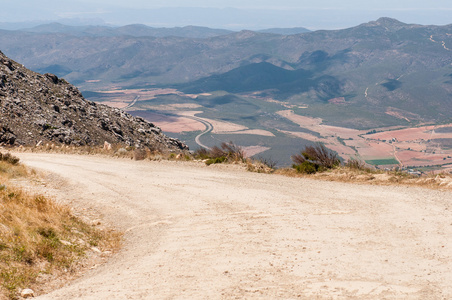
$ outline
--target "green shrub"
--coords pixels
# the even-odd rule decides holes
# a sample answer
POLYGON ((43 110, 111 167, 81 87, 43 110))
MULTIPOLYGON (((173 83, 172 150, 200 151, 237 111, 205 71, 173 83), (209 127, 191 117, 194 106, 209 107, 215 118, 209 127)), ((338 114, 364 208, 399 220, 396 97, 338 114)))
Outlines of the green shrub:
POLYGON ((313 163, 308 161, 304 161, 304 162, 298 165, 294 165, 294 167, 297 171, 297 172, 305 174, 313 174, 317 172, 319 168, 319 166, 313 163))
POLYGON ((224 156, 220 157, 214 158, 209 159, 205 162, 207 166, 208 165, 220 163, 222 163, 226 161, 228 159, 224 156))

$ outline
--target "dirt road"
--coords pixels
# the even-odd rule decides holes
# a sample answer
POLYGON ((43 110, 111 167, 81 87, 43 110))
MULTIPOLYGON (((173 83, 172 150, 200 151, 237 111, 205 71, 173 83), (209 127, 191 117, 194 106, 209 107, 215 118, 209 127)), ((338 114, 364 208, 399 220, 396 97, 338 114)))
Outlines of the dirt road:
POLYGON ((452 298, 452 193, 404 187, 382 187, 317 181, 245 172, 235 167, 228 168, 173 162, 140 162, 106 158, 41 154, 18 154, 27 165, 59 175, 54 179, 60 186, 57 197, 77 207, 86 207, 102 216, 104 221, 125 231, 125 248, 105 264, 89 272, 83 277, 40 299, 276 299, 341 299, 345 298, 368 299, 433 299, 452 298))

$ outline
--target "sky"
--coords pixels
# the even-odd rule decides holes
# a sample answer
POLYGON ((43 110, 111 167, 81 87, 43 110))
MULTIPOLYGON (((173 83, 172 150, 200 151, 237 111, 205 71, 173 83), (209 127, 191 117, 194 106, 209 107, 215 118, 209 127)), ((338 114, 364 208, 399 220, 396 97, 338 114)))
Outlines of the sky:
POLYGON ((79 0, 79 2, 100 4, 105 5, 113 5, 125 7, 148 8, 171 7, 196 7, 233 8, 260 9, 266 8, 275 9, 292 9, 315 8, 352 8, 381 9, 426 9, 447 7, 451 8, 450 0, 435 0, 431 1, 419 0, 369 0, 365 1, 351 0, 341 0, 340 2, 336 0, 318 0, 314 1, 298 0, 230 0, 226 1, 222 0, 185 0, 157 1, 133 0, 124 1, 122 0, 79 0))
POLYGON ((434 0, 430 1, 422 0, 340 0, 233 0, 169 0, 165 1, 143 0, 72 0, 68 1, 44 0, 0 0, 0 22, 58 21, 77 24, 84 23, 119 25, 138 23, 156 27, 168 27, 194 25, 238 30, 245 29, 260 29, 276 27, 305 27, 311 29, 338 29, 354 26, 383 17, 391 17, 407 23, 443 25, 452 23, 452 0, 434 0))

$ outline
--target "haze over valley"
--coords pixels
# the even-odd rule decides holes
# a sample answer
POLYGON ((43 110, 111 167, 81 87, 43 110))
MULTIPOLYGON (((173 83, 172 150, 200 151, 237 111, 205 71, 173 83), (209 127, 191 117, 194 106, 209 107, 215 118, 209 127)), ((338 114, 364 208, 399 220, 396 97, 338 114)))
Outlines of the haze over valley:
POLYGON ((72 26, 53 23, 16 31, 0 30, 0 43, 5 54, 35 71, 55 74, 78 86, 86 98, 124 109, 135 115, 144 117, 162 127, 165 132, 184 141, 194 150, 201 145, 208 147, 230 140, 246 148, 248 155, 260 155, 273 158, 281 165, 290 164, 290 157, 303 146, 315 142, 323 142, 345 159, 355 157, 378 164, 401 164, 406 166, 446 165, 452 162, 450 155, 452 146, 446 125, 451 121, 452 69, 451 65, 452 25, 432 26, 403 23, 389 17, 341 30, 310 31, 306 28, 232 31, 193 26, 174 28, 154 28, 143 25, 131 25, 119 27, 99 26, 72 26), (407 138, 394 135, 383 139, 367 134, 394 129, 401 129, 429 125, 422 129, 426 137, 407 138), (446 127, 435 131, 437 124, 446 127))
POLYGON ((183 0, 157 1, 131 0, 127 1, 113 0, 76 0, 68 1, 42 0, 38 3, 34 0, 26 0, 18 1, 4 0, 0 13, 0 28, 11 29, 25 28, 56 21, 69 25, 105 25, 122 26, 130 24, 143 24, 153 27, 181 27, 189 25, 227 29, 237 31, 246 29, 251 30, 257 30, 269 28, 283 28, 306 27, 312 30, 322 30, 343 29, 355 26, 384 16, 394 18, 406 23, 446 25, 450 23, 450 17, 451 9, 449 0, 437 0, 428 2, 421 0, 403 0, 393 1, 389 0, 369 1, 344 0, 339 2, 332 0, 283 0, 277 2, 273 0, 248 0, 244 1, 234 0, 225 1, 215 0, 183 0))

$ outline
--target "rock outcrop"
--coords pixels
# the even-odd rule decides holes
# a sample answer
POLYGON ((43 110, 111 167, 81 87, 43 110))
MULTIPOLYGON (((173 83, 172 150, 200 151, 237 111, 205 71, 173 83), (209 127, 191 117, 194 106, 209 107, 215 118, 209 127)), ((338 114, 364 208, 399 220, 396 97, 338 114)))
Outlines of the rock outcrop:
POLYGON ((80 146, 89 145, 98 145, 103 147, 104 143, 131 145, 140 148, 145 148, 167 150, 188 150, 187 146, 176 139, 170 138, 163 134, 160 128, 142 118, 133 116, 119 109, 110 107, 86 100, 76 87, 52 74, 43 75, 29 70, 22 65, 10 60, 0 51, 0 144, 7 145, 34 145, 38 143, 49 142, 80 146))

